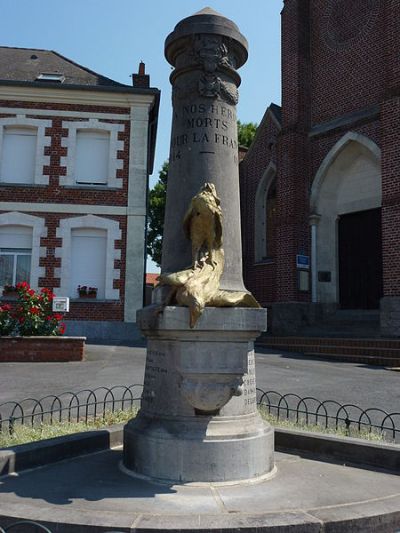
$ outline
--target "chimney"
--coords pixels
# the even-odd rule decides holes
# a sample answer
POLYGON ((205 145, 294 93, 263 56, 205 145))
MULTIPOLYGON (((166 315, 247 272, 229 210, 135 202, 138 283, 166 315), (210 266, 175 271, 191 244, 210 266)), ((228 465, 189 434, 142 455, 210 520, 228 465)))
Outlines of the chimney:
POLYGON ((145 74, 145 64, 142 60, 139 64, 138 73, 136 74, 132 74, 132 83, 133 87, 138 88, 149 88, 150 84, 150 76, 145 74))

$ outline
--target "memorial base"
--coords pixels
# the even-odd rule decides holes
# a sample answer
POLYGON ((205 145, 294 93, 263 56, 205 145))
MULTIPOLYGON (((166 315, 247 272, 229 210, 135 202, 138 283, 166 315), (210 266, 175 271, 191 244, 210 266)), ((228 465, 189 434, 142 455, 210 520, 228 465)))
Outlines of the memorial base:
POLYGON ((242 482, 260 479, 273 473, 273 428, 262 420, 257 410, 253 340, 266 328, 266 311, 262 309, 235 308, 231 309, 207 308, 194 328, 189 327, 189 317, 187 308, 166 307, 161 315, 151 306, 138 312, 138 323, 148 340, 148 344, 144 388, 139 414, 124 427, 124 467, 136 474, 164 483, 177 482, 184 483, 203 482, 207 483, 242 482))

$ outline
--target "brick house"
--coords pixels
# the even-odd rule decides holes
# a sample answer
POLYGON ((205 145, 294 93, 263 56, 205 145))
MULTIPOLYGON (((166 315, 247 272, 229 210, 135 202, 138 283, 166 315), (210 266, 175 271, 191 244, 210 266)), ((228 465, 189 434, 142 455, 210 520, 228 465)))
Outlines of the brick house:
POLYGON ((65 317, 69 334, 83 334, 93 338, 133 338, 136 310, 143 305, 144 281, 146 200, 148 175, 152 172, 159 102, 159 90, 149 87, 149 79, 141 63, 138 74, 133 75, 133 86, 121 84, 98 74, 52 51, 31 49, 0 47, 0 287, 27 279, 34 288, 51 287, 58 296, 70 296, 70 311, 65 317), (96 298, 77 292, 78 285, 97 288, 96 298))
POLYGON ((245 283, 263 305, 271 308, 272 332, 278 334, 299 334, 304 326, 341 309, 356 309, 361 314, 375 309, 380 318, 381 335, 400 336, 400 58, 400 34, 397 23, 400 17, 399 2, 372 0, 285 0, 282 12, 282 109, 272 104, 265 113, 254 142, 240 166, 245 283))

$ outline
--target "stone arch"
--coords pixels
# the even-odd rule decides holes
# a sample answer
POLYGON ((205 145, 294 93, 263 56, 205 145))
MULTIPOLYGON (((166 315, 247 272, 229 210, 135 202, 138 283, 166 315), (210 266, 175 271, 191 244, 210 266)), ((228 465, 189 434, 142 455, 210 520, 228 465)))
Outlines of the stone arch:
POLYGON ((338 222, 341 216, 381 207, 382 195, 380 162, 381 158, 380 149, 372 140, 356 132, 348 132, 336 143, 326 156, 317 172, 311 188, 310 205, 314 221, 318 220, 318 226, 314 236, 316 242, 313 248, 316 252, 316 257, 313 261, 314 268, 313 277, 319 271, 330 272, 330 281, 319 282, 315 281, 317 288, 316 300, 325 303, 339 303, 339 262, 338 239, 338 222))
POLYGON ((275 163, 270 162, 263 174, 256 191, 254 217, 254 258, 255 262, 260 262, 264 260, 268 253, 268 245, 266 235, 267 216, 266 207, 267 196, 270 187, 277 174, 275 163))

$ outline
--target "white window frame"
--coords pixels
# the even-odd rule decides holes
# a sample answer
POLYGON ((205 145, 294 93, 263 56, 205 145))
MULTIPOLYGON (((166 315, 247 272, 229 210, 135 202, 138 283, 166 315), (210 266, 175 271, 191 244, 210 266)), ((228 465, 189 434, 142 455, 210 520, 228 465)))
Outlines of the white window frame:
MULTIPOLYGON (((32 252, 32 248, 26 249, 10 248, 6 248, 7 252, 3 252, 1 247, 0 249, 0 257, 4 255, 5 256, 13 256, 13 266, 12 279, 10 284, 14 286, 16 285, 17 261, 18 256, 29 256, 31 262, 32 252)), ((30 284, 30 272, 29 275, 29 279, 21 280, 22 281, 26 281, 30 284)))
POLYGON ((124 124, 108 123, 93 118, 88 120, 78 121, 63 121, 62 127, 68 130, 68 137, 62 137, 62 146, 67 148, 67 156, 61 158, 61 166, 65 166, 67 170, 66 176, 60 176, 60 185, 64 186, 85 187, 89 186, 94 188, 103 187, 107 187, 122 188, 123 182, 122 178, 117 178, 117 170, 122 169, 124 162, 122 159, 118 159, 118 151, 123 150, 124 146, 124 141, 118 140, 118 133, 125 130, 124 124), (77 183, 75 173, 76 148, 77 138, 77 131, 85 129, 92 130, 99 130, 108 132, 110 136, 109 147, 108 179, 106 184, 91 184, 77 183))
POLYGON ((120 279, 120 269, 114 269, 114 262, 121 259, 121 249, 115 249, 114 244, 116 240, 120 240, 122 234, 117 221, 100 217, 93 215, 85 215, 85 216, 65 218, 61 220, 57 232, 57 238, 62 238, 62 248, 56 248, 55 256, 61 258, 61 268, 56 269, 55 276, 60 278, 60 287, 59 291, 60 295, 68 295, 70 288, 72 229, 84 228, 103 229, 107 231, 106 254, 106 264, 105 297, 106 300, 119 300, 120 294, 119 289, 113 289, 114 280, 120 279))
POLYGON ((107 230, 96 228, 71 228, 71 274, 76 268, 82 267, 82 257, 80 257, 75 243, 80 242, 84 239, 84 246, 79 248, 79 252, 85 256, 86 261, 81 270, 79 279, 76 275, 74 280, 71 275, 70 281, 74 281, 70 285, 70 290, 68 296, 75 299, 77 296, 77 286, 97 287, 97 298, 104 299, 105 295, 106 272, 107 250, 107 230), (98 257, 94 258, 91 253, 87 254, 89 247, 95 254, 99 252, 99 245, 100 245, 102 260, 98 257), (99 275, 93 280, 93 270, 100 269, 99 275), (95 250, 93 248, 93 243, 96 243, 95 250), (87 279, 92 277, 92 280, 87 279))
POLYGON ((45 268, 39 266, 41 256, 42 258, 46 257, 46 248, 40 246, 40 239, 47 237, 47 231, 44 218, 42 218, 17 212, 6 213, 0 214, 0 226, 26 226, 32 228, 32 246, 31 265, 30 286, 36 290, 39 288, 39 278, 43 278, 45 275, 45 268))
MULTIPOLYGON (((51 147, 51 136, 45 136, 45 129, 52 127, 52 120, 47 120, 26 118, 25 116, 18 116, 16 117, 0 118, 0 159, 1 161, 3 147, 4 129, 7 127, 34 128, 37 132, 35 167, 33 181, 30 185, 49 185, 49 175, 43 173, 45 166, 50 166, 50 156, 44 155, 46 147, 51 147)), ((11 181, 3 182, 0 175, 0 184, 14 185, 11 181)), ((23 183, 16 183, 15 186, 23 186, 23 183)))

